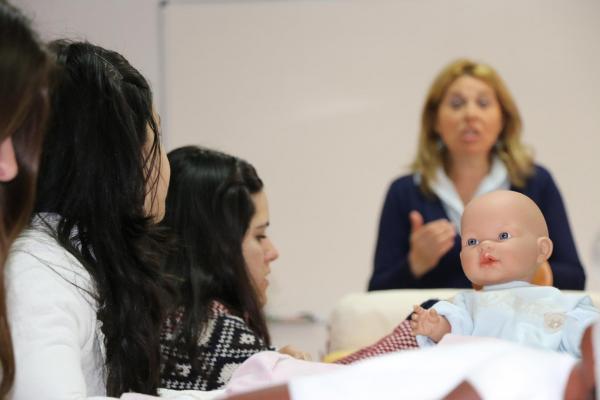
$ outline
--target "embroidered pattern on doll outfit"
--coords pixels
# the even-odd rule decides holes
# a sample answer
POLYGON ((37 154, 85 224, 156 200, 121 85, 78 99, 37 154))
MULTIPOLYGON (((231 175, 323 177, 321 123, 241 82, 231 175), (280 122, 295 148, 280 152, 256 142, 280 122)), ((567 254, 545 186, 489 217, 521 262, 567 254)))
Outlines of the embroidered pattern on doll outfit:
POLYGON ((565 313, 551 312, 544 314, 544 327, 545 331, 552 333, 557 332, 562 329, 566 321, 566 317, 565 313))

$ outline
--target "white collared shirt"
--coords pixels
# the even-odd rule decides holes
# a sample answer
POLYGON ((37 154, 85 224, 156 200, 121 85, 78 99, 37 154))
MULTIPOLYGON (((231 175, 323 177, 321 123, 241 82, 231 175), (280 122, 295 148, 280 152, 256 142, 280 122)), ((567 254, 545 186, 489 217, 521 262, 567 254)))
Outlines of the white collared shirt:
MULTIPOLYGON (((438 196, 449 219, 457 229, 457 233, 461 231, 461 219, 465 206, 457 192, 454 184, 446 174, 443 167, 439 166, 436 176, 436 180, 432 184, 432 191, 438 196)), ((490 172, 482 181, 476 191, 474 197, 497 190, 506 190, 510 188, 510 181, 508 176, 508 172, 504 164, 498 157, 494 157, 492 161, 490 172)))

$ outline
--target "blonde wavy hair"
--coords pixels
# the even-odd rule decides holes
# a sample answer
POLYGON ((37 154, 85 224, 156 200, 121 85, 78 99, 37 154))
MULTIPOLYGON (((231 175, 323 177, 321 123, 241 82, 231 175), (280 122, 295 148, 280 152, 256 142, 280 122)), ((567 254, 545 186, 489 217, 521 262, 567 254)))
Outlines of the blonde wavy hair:
POLYGON ((447 150, 445 146, 440 146, 439 134, 435 131, 435 127, 439 106, 449 87, 456 79, 462 76, 471 76, 484 82, 493 88, 500 104, 503 120, 503 127, 497 142, 490 155, 496 154, 506 166, 511 184, 516 187, 523 187, 527 178, 533 174, 534 167, 533 158, 530 152, 521 141, 522 122, 518 109, 508 89, 496 71, 488 65, 467 59, 458 59, 445 67, 434 80, 429 90, 422 112, 420 134, 416 158, 411 165, 412 173, 419 173, 421 177, 420 188, 425 195, 432 195, 431 183, 435 181, 437 169, 445 163, 447 150))

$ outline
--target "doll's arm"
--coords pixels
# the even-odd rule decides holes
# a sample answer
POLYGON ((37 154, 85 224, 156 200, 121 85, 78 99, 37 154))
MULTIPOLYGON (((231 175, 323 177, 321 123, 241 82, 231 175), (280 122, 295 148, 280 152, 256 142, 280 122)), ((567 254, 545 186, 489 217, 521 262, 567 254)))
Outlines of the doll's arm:
MULTIPOLYGON (((572 310, 566 313, 566 317, 562 329, 563 333, 559 351, 569 352, 576 357, 581 357, 581 350, 580 345, 585 329, 600 318, 600 312, 593 304, 591 300, 588 296, 583 296, 572 310)), ((555 321, 548 318, 548 325, 555 321)))
POLYGON ((445 317, 441 316, 433 309, 429 309, 427 310, 415 304, 411 320, 412 335, 421 335, 426 336, 435 342, 439 342, 444 335, 451 332, 451 327, 448 321, 445 317))

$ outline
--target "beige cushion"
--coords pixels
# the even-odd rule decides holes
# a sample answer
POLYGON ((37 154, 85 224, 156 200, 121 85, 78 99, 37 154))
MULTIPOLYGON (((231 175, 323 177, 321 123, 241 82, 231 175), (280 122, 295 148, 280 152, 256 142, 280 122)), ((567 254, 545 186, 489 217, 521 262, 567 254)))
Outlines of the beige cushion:
MULTIPOLYGON (((391 332, 412 310, 413 305, 421 303, 429 299, 446 299, 451 297, 457 292, 466 289, 400 289, 396 290, 377 291, 365 293, 354 293, 344 296, 335 307, 330 317, 329 324, 329 331, 328 352, 356 350, 369 345, 391 332)), ((596 306, 600 306, 600 292, 592 291, 562 291, 568 294, 588 294, 596 306)))

